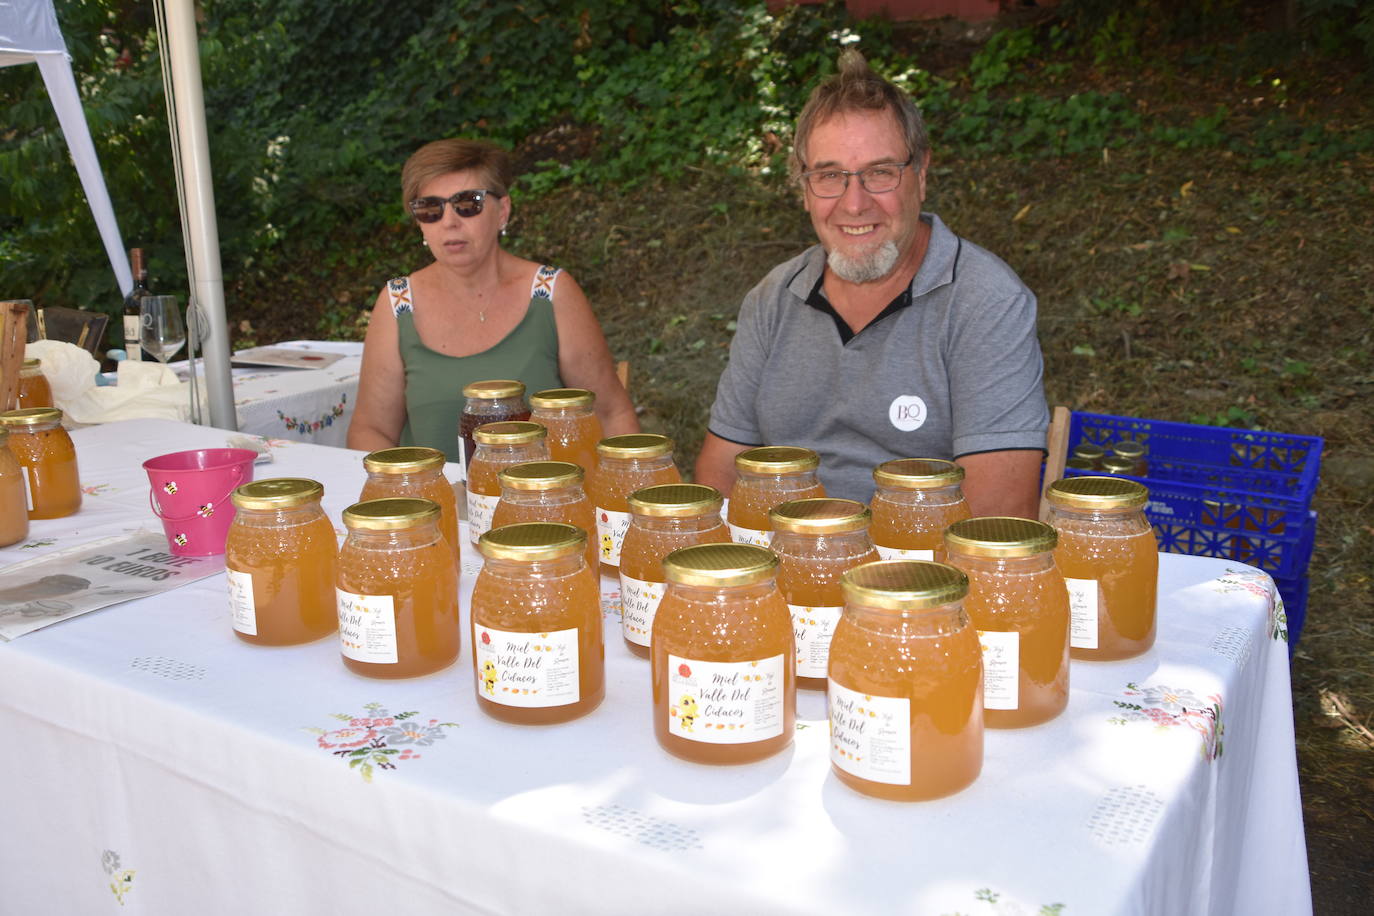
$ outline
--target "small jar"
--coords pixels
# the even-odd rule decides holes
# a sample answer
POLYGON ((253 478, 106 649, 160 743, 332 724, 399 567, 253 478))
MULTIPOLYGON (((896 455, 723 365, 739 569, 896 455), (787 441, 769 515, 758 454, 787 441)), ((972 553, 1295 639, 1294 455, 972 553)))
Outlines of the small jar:
POLYGON ((522 421, 530 419, 530 411, 524 400, 525 384, 516 380, 485 380, 471 383, 462 388, 466 401, 460 417, 457 454, 455 458, 460 464, 462 479, 466 482, 468 465, 475 453, 476 443, 473 434, 477 427, 490 423, 505 421, 522 421))
POLYGON ((584 490, 584 472, 582 467, 566 461, 540 461, 508 466, 497 474, 502 494, 492 516, 491 528, 530 522, 547 522, 573 525, 587 533, 585 550, 588 567, 595 572, 599 570, 599 553, 595 541, 596 526, 594 509, 584 490))
POLYGON ((775 583, 778 558, 767 548, 732 543, 699 545, 672 551, 663 562, 668 588, 653 622, 651 654, 654 729, 659 745, 674 755, 697 763, 728 764, 754 762, 782 751, 792 743, 795 725, 795 646, 787 606, 775 583))
POLYGON ((1066 469, 1071 469, 1085 471, 1090 471, 1094 469, 1094 463, 1089 459, 1078 457, 1071 457, 1066 460, 1066 469))
POLYGON ((524 523, 492 529, 483 536, 478 547, 485 559, 470 601, 476 694, 482 710, 496 719, 521 724, 551 724, 577 718, 594 710, 604 698, 604 648, 598 579, 585 562, 586 531, 571 525, 551 523, 524 523))
POLYGON ((1066 586, 1053 558, 1057 532, 1047 524, 1020 518, 982 517, 956 522, 946 530, 949 564, 965 572, 970 583, 965 609, 978 633, 982 648, 984 721, 987 727, 1014 728, 1040 724, 1059 715, 1067 705, 1069 686, 1069 606, 1066 586))
POLYGON ((543 390, 530 397, 532 410, 530 419, 543 425, 549 430, 548 445, 552 459, 576 464, 585 470, 592 468, 597 461, 596 444, 605 436, 594 409, 596 395, 587 389, 561 388, 543 390))
POLYGON ((771 547, 780 559, 777 584, 789 606, 796 644, 798 687, 826 690, 830 640, 845 608, 841 579, 844 573, 858 565, 881 559, 868 535, 870 510, 858 501, 834 498, 813 498, 782 503, 770 512, 770 525, 774 535, 771 547))
POLYGON ((1134 476, 1141 477, 1148 476, 1148 465, 1145 446, 1139 441, 1126 439, 1122 439, 1113 444, 1112 451, 1114 456, 1131 462, 1134 469, 1126 472, 1134 476))
POLYGON ((458 657, 459 643, 458 571, 452 563, 452 555, 439 530, 441 508, 430 499, 394 498, 357 503, 344 510, 342 518, 348 532, 339 553, 336 586, 338 624, 344 665, 356 673, 375 678, 402 678, 428 674, 445 668, 458 657))
POLYGON ((779 504, 794 500, 824 497, 827 493, 818 478, 819 455, 811 449, 787 446, 764 446, 743 451, 735 457, 736 480, 731 493, 727 514, 732 540, 767 547, 774 536, 769 526, 769 512, 779 504))
POLYGON ((0 413, 0 422, 9 432, 8 447, 24 470, 28 486, 28 519, 35 520, 59 518, 74 514, 80 507, 82 499, 75 447, 68 433, 61 425, 63 414, 59 409, 49 407, 21 409, 0 413))
POLYGON ((1097 444, 1089 442, 1079 443, 1073 450, 1072 457, 1086 460, 1092 469, 1100 469, 1102 460, 1105 456, 1105 450, 1097 444))
POLYGON ((1085 476, 1057 480, 1046 491, 1051 513, 1048 521, 1058 532, 1055 560, 1066 581, 1071 609, 1071 657, 1076 660, 1107 661, 1134 657, 1148 650, 1155 643, 1158 551, 1155 535, 1143 509, 1149 497, 1146 487, 1135 481, 1113 477, 1085 476))
POLYGON ((24 360, 21 367, 17 407, 22 408, 53 407, 54 401, 51 387, 42 370, 40 360, 36 358, 29 358, 24 360))
POLYGON ((630 522, 628 498, 631 493, 650 486, 681 482, 681 476, 673 460, 673 441, 663 435, 638 433, 609 437, 597 443, 598 460, 595 469, 588 469, 587 489, 596 511, 597 535, 602 574, 613 576, 618 575, 621 547, 630 522))
POLYGON ((960 488, 965 469, 951 461, 923 458, 906 458, 885 462, 874 469, 875 493, 871 503, 872 518, 869 534, 883 559, 898 558, 943 561, 945 556, 943 532, 952 523, 970 517, 971 513, 960 488))
POLYGON ((1136 463, 1132 460, 1116 455, 1107 455, 1100 463, 1100 468, 1103 473, 1113 475, 1131 475, 1135 474, 1136 463))
POLYGON ((898 801, 930 800, 959 791, 975 781, 982 768, 984 738, 980 644, 962 604, 969 584, 963 572, 943 564, 901 559, 861 565, 843 575, 846 609, 831 641, 828 694, 832 770, 840 781, 864 794, 898 801))
POLYGON ((467 484, 467 517, 470 537, 474 544, 491 528, 492 516, 501 496, 499 473, 503 468, 534 461, 548 460, 547 430, 539 424, 527 421, 508 421, 479 426, 473 433, 477 449, 468 467, 467 484))
POLYGON ((23 469, 8 445, 9 433, 7 428, 0 424, 0 547, 11 545, 27 537, 29 530, 27 491, 23 469))
POLYGON ((658 485, 635 491, 628 499, 631 520, 622 545, 619 569, 621 593, 623 639, 632 653, 648 658, 653 618, 667 588, 662 564, 663 558, 676 549, 707 543, 730 543, 730 534, 720 516, 723 500, 720 492, 706 485, 680 483, 658 485))
POLYGON ((398 447, 375 451, 365 456, 363 462, 367 477, 359 497, 359 502, 387 498, 420 498, 432 500, 441 508, 440 530, 451 551, 455 567, 459 566, 461 556, 457 504, 452 485, 444 475, 445 454, 437 449, 421 447, 398 447))
POLYGON ((236 512, 226 537, 225 560, 232 628, 237 636, 248 643, 277 646, 307 643, 335 632, 338 622, 335 593, 337 542, 334 529, 321 507, 324 487, 313 479, 277 478, 252 482, 236 488, 230 496, 236 512))

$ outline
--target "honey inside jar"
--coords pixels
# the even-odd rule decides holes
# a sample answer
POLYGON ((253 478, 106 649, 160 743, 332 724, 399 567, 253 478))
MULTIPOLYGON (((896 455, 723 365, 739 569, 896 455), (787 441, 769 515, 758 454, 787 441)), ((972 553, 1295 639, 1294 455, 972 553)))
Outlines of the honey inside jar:
POLYGON ((0 424, 0 547, 16 543, 28 536, 29 525, 26 487, 23 470, 8 446, 9 433, 6 427, 0 424))
POLYGON ((23 361, 20 376, 17 407, 21 408, 54 407, 54 401, 51 387, 42 370, 40 359, 28 358, 23 361))
POLYGON ((591 712, 604 698, 604 649, 598 579, 584 561, 586 531, 568 524, 526 523, 491 529, 478 544, 485 561, 474 588, 471 607, 475 686, 480 708, 496 719, 521 724, 548 724, 567 721, 591 712))
POLYGON ((225 553, 232 625, 236 636, 248 643, 278 646, 306 643, 335 632, 338 623, 335 590, 337 546, 335 531, 319 504, 325 490, 317 481, 295 478, 275 478, 241 485, 230 496, 237 511, 228 531, 225 553))
POLYGON ((701 545, 675 550, 663 560, 668 586, 652 625, 651 655, 654 729, 659 745, 676 756, 698 763, 733 764, 756 761, 780 752, 792 743, 795 724, 795 646, 788 607, 774 584, 777 556, 765 548, 734 543, 701 545))
POLYGON ((456 497, 452 486, 443 473, 445 454, 437 449, 421 447, 397 447, 372 452, 365 457, 363 463, 368 476, 359 497, 360 502, 386 498, 422 498, 431 500, 441 507, 440 530, 452 553, 455 567, 459 564, 461 555, 456 497))
POLYGON ((907 458, 885 462, 874 469, 875 493, 870 505, 872 516, 869 534, 883 559, 900 558, 941 561, 945 559, 944 530, 954 522, 969 518, 971 514, 960 487, 964 474, 963 468, 952 462, 939 459, 907 458))
POLYGON ((519 380, 502 380, 474 381, 463 388, 465 403, 459 419, 458 441, 455 454, 450 458, 460 463, 462 480, 466 481, 468 477, 468 465, 474 456, 476 445, 473 435, 477 427, 485 424, 504 421, 524 421, 530 418, 531 412, 524 399, 526 387, 519 380))
POLYGON ((601 440, 597 445, 598 460, 595 468, 588 468, 587 491, 595 509, 597 527, 597 543, 600 551, 601 573, 612 576, 618 575, 621 547, 630 522, 628 498, 631 493, 650 486, 681 482, 680 473, 673 460, 673 443, 666 436, 638 433, 611 437, 601 440))
POLYGON ((844 573, 858 565, 881 559, 868 536, 870 512, 861 502, 835 498, 815 498, 785 502, 770 512, 770 526, 774 533, 772 548, 779 558, 777 584, 789 606, 796 640, 798 687, 826 690, 830 639, 845 609, 841 579, 844 573))
POLYGON ((595 394, 587 389, 563 388, 542 390, 529 398, 532 410, 530 419, 548 428, 548 446, 552 460, 573 463, 586 470, 595 466, 597 460, 596 445, 605 435, 594 410, 595 394))
POLYGON ((492 515, 491 528, 530 522, 549 522, 573 525, 587 533, 585 553, 589 569, 597 571, 599 563, 599 552, 595 543, 596 524, 594 510, 583 489, 584 469, 570 462, 554 460, 524 463, 503 468, 498 475, 502 495, 492 515))
POLYGON ((731 492, 727 516, 733 541, 767 547, 772 539, 769 517, 770 511, 779 504, 794 500, 825 497, 826 493, 818 478, 819 455, 811 449, 787 446, 766 446, 746 450, 735 457, 736 482, 731 492))
POLYGON ((475 544, 492 525, 492 517, 501 496, 500 471, 513 465, 549 459, 546 428, 536 423, 527 421, 511 421, 481 425, 472 434, 478 447, 467 469, 467 516, 470 537, 475 544))
POLYGON ((828 702, 830 710, 832 770, 839 780, 862 793, 892 800, 909 801, 937 798, 962 790, 977 778, 983 763, 982 669, 978 637, 962 606, 968 580, 962 572, 943 564, 912 560, 892 560, 858 566, 843 577, 847 609, 831 641, 828 702))
POLYGON ((1020 518, 982 517, 954 523, 945 533, 950 564, 966 573, 970 583, 965 609, 979 635, 983 653, 984 679, 984 720, 987 727, 1014 728, 1040 724, 1060 714, 1067 705, 1069 693, 1069 602, 1064 580, 1054 561, 1055 529, 1043 523, 1020 518))
POLYGON ((0 422, 9 432, 8 447, 24 471, 28 488, 28 519, 35 520, 59 518, 74 514, 80 507, 82 499, 75 447, 66 430, 61 427, 62 411, 55 408, 29 408, 0 413, 0 422))

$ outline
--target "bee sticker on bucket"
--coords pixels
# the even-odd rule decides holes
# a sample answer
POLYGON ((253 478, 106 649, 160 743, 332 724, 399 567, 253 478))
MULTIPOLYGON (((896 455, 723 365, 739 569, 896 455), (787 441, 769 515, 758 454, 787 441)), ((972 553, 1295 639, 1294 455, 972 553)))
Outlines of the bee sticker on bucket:
POLYGON ((197 510, 197 514, 205 518, 210 518, 214 513, 214 508, 213 504, 208 503, 200 506, 197 510))
POLYGON ((178 546, 185 546, 187 543, 187 536, 183 533, 177 533, 173 539, 174 543, 178 546))
POLYGON ((164 491, 169 495, 173 495, 177 493, 177 484, 173 481, 168 481, 163 487, 164 491))

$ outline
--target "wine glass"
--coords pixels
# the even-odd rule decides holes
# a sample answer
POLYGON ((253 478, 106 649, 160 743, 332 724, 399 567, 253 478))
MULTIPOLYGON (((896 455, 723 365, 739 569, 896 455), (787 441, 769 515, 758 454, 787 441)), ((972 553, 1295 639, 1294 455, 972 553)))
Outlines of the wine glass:
POLYGON ((164 365, 186 342, 186 331, 175 295, 147 296, 141 301, 141 343, 144 351, 152 355, 164 365))

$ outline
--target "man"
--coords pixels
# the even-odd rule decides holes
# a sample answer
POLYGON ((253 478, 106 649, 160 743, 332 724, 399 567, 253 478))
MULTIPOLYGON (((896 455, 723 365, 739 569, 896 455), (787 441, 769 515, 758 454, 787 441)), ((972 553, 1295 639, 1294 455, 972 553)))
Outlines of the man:
POLYGON ((734 456, 758 444, 809 446, 821 455, 820 475, 830 494, 868 502, 873 492, 872 467, 898 456, 954 459, 965 470, 964 493, 974 515, 1038 516, 1038 475, 1048 426, 1034 296, 1001 259, 953 234, 934 213, 922 213, 930 154, 922 117, 909 96, 876 75, 856 49, 841 54, 838 73, 816 88, 799 118, 791 162, 820 244, 774 269, 745 299, 696 470, 696 480, 729 494, 734 482, 734 456))

